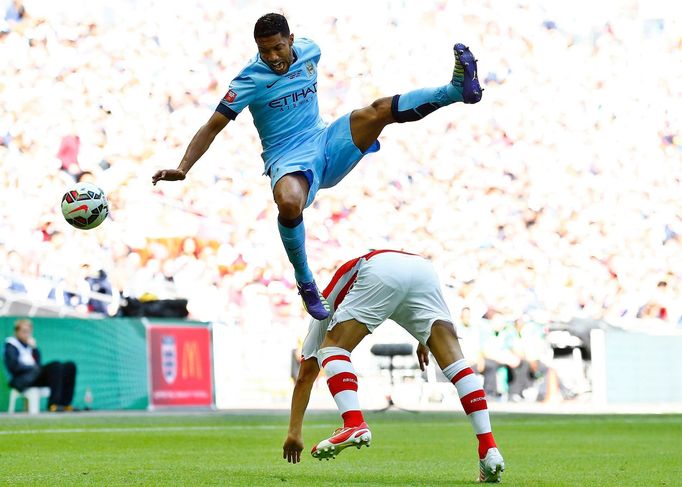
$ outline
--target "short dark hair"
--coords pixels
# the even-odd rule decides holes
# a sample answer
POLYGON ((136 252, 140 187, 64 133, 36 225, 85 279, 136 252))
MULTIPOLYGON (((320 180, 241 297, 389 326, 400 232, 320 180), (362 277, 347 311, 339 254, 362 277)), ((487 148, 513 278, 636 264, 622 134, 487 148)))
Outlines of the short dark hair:
POLYGON ((283 15, 275 13, 268 13, 259 18, 254 27, 254 38, 267 37, 279 34, 285 37, 290 36, 290 31, 288 23, 286 19, 283 15))

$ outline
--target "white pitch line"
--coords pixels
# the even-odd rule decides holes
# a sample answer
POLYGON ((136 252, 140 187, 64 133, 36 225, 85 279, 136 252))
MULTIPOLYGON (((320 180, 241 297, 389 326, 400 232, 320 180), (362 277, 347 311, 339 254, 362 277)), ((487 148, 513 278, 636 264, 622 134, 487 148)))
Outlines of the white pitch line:
MULTIPOLYGON (((216 431, 245 430, 285 430, 287 425, 224 425, 222 426, 183 426, 117 427, 93 428, 33 429, 0 430, 0 436, 13 435, 54 434, 90 433, 127 433, 168 432, 216 431)), ((679 424, 680 419, 667 417, 628 418, 628 416, 615 416, 616 422, 632 424, 663 424, 670 423, 679 424)), ((543 426, 548 424, 561 426, 579 424, 585 424, 585 421, 568 419, 532 420, 519 418, 515 426, 543 426)), ((444 423, 427 421, 418 423, 419 427, 443 427, 444 423)), ((306 427, 314 429, 320 428, 331 429, 339 425, 330 423, 328 424, 314 424, 306 427)), ((507 426, 514 425, 510 421, 507 426)), ((451 424, 458 424, 456 420, 451 424)), ((607 419, 606 424, 610 423, 607 419)))
MULTIPOLYGON (((75 428, 53 429, 38 429, 6 430, 0 431, 0 435, 20 435, 43 434, 60 434, 83 433, 144 433, 148 432, 199 431, 234 430, 286 430, 287 425, 232 425, 230 426, 192 426, 182 427, 178 426, 158 427, 139 427, 95 428, 75 428)), ((311 427, 318 427, 331 428, 335 425, 330 424, 328 425, 314 425, 311 427)))

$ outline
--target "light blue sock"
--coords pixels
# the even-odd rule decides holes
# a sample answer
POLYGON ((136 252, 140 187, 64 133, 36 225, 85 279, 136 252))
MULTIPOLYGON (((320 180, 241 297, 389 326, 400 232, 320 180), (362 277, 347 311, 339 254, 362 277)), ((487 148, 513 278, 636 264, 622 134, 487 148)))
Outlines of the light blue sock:
POLYGON ((452 100, 452 102, 459 102, 463 101, 463 89, 460 82, 459 86, 449 83, 445 86, 448 98, 452 100))
POLYGON ((446 106, 455 102, 462 101, 461 88, 459 91, 452 83, 448 83, 447 85, 435 88, 423 88, 411 91, 400 95, 398 106, 398 111, 404 111, 413 109, 428 103, 435 103, 440 107, 446 106))
POLYGON ((447 85, 435 88, 424 88, 397 95, 393 98, 392 109, 393 116, 396 121, 400 123, 419 120, 423 118, 437 109, 463 100, 461 88, 457 87, 450 83, 447 85))
POLYGON ((391 111, 396 122, 400 123, 407 122, 415 122, 434 112, 440 108, 462 100, 462 89, 449 82, 447 85, 436 88, 421 88, 417 90, 409 91, 401 95, 394 95, 391 107, 391 111))
POLYGON ((308 265, 305 247, 305 229, 302 217, 296 226, 290 227, 284 225, 278 220, 278 227, 281 238, 288 257, 294 268, 296 281, 300 283, 305 283, 313 281, 313 275, 308 265))

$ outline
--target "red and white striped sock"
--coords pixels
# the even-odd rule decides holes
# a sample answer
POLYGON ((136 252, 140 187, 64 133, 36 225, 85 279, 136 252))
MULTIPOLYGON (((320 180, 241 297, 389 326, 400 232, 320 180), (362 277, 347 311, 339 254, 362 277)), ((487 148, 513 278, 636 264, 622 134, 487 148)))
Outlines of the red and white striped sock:
POLYGON ((486 398, 485 394, 481 386, 481 382, 463 358, 446 367, 443 370, 444 375, 455 385, 464 410, 468 417, 472 425, 479 442, 478 452, 479 458, 483 459, 490 448, 497 447, 492 432, 486 398))
POLYGON ((358 387, 358 380, 351 362, 350 353, 344 349, 336 347, 326 347, 318 350, 318 360, 320 367, 324 370, 327 377, 327 384, 340 412, 344 422, 344 427, 353 427, 358 426, 364 422, 364 418, 360 409, 357 391, 358 387))

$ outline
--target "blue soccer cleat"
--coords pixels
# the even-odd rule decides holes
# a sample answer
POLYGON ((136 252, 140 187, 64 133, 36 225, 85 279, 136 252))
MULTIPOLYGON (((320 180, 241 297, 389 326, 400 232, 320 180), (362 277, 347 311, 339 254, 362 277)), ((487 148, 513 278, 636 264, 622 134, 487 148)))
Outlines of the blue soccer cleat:
POLYGON ((464 44, 458 43, 454 45, 455 65, 451 82, 456 88, 461 88, 462 92, 463 102, 467 104, 473 104, 479 102, 482 97, 482 89, 479 83, 477 68, 477 61, 469 49, 464 44))
POLYGON ((308 283, 297 283, 298 291, 302 298, 304 307, 309 314, 314 318, 318 320, 323 320, 329 317, 330 312, 330 308, 328 303, 317 287, 315 282, 312 281, 308 283))

